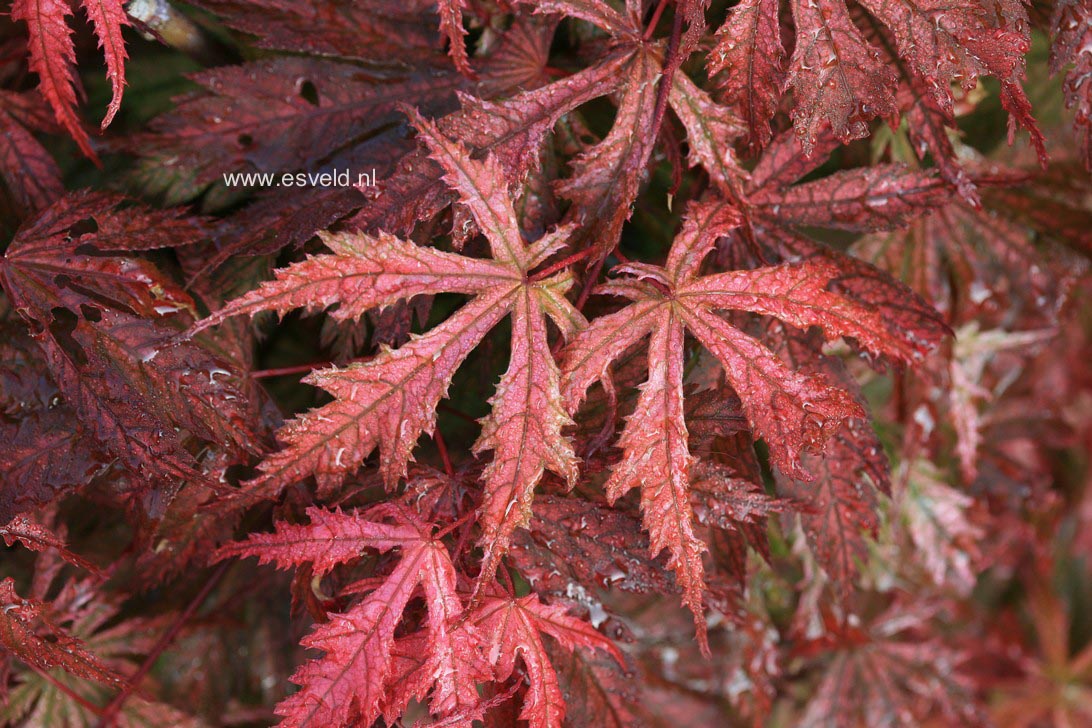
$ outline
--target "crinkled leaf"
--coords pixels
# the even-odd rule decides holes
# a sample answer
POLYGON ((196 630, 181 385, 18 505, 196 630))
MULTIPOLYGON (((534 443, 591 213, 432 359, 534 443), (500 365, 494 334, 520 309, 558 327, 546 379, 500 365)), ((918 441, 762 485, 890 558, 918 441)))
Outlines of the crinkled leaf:
POLYGON ((606 255, 618 242, 623 225, 630 215, 655 141, 649 134, 656 108, 658 81, 662 70, 660 62, 653 53, 638 51, 633 56, 630 65, 622 71, 624 85, 614 123, 608 136, 572 161, 573 174, 558 185, 559 194, 573 202, 571 217, 589 228, 586 234, 596 247, 597 255, 606 255))
POLYGON ((38 600, 21 598, 15 591, 13 578, 5 578, 0 585, 0 642, 20 659, 46 671, 59 667, 75 676, 113 686, 122 684, 122 677, 89 651, 83 642, 64 631, 50 619, 48 607, 38 600))
POLYGON ((1066 73, 1064 89, 1067 108, 1074 109, 1074 129, 1079 141, 1086 170, 1092 170, 1092 54, 1088 51, 1092 43, 1092 8, 1080 0, 1060 0, 1055 5, 1051 25, 1054 41, 1051 49, 1050 64, 1052 73, 1059 73, 1064 67, 1073 64, 1066 73))
POLYGON ((258 47, 306 53, 381 61, 397 58, 414 63, 437 50, 436 23, 433 11, 435 3, 422 0, 409 0, 395 4, 370 0, 347 4, 336 0, 198 0, 198 4, 214 12, 232 27, 259 37, 258 47))
POLYGON ((868 136, 868 121, 877 116, 888 118, 897 112, 894 101, 895 72, 880 61, 878 50, 868 44, 854 25, 842 0, 794 0, 791 4, 796 27, 797 42, 790 60, 787 84, 793 88, 795 99, 793 114, 795 128, 806 154, 810 154, 823 127, 828 124, 834 135, 844 142, 868 136))
POLYGON ((864 417, 864 411, 851 394, 814 375, 790 368, 762 343, 736 328, 716 312, 737 309, 772 316, 802 328, 819 325, 828 337, 852 336, 873 352, 909 361, 921 354, 921 341, 904 336, 876 306, 838 292, 835 284, 843 270, 832 261, 819 258, 750 270, 698 276, 702 259, 718 237, 731 231, 739 217, 723 217, 720 227, 705 225, 717 204, 695 205, 670 251, 666 268, 634 263, 620 268, 631 276, 603 286, 603 292, 629 297, 634 303, 618 312, 597 318, 563 350, 563 395, 571 411, 575 411, 592 382, 604 379, 611 362, 650 333, 648 377, 619 442, 624 453, 606 486, 611 499, 640 484, 646 529, 650 530, 652 551, 668 548, 684 601, 700 620, 703 584, 702 543, 693 532, 689 490, 691 461, 683 405, 684 328, 719 360, 756 435, 766 440, 773 464, 782 472, 804 480, 812 478, 801 459, 802 453, 819 451, 845 420, 864 417))
POLYGON ((57 121, 76 142, 86 156, 95 157, 86 131, 83 127, 76 111, 78 96, 74 68, 76 59, 74 46, 66 19, 71 13, 71 6, 64 0, 15 0, 11 6, 11 18, 16 21, 23 21, 27 24, 29 35, 29 68, 39 76, 39 91, 52 107, 57 121))
POLYGON ((563 607, 544 604, 534 595, 519 598, 486 597, 471 616, 484 635, 489 635, 486 647, 487 658, 495 667, 498 680, 505 680, 514 672, 518 656, 525 667, 529 686, 520 716, 535 728, 559 728, 565 716, 565 704, 556 674, 541 635, 546 634, 554 639, 566 650, 571 652, 578 647, 603 650, 610 653, 622 665, 624 660, 614 644, 583 621, 567 615, 563 607))
POLYGON ((751 202, 755 207, 755 213, 769 218, 786 227, 801 225, 868 231, 902 227, 911 219, 950 200, 950 191, 944 181, 930 173, 915 170, 903 165, 891 164, 838 172, 813 182, 809 182, 778 191, 763 189, 752 195, 751 202))
POLYGON ((392 679, 398 677, 395 634, 410 600, 420 590, 424 594, 428 612, 424 659, 417 672, 421 698, 432 688, 431 709, 438 715, 453 715, 479 702, 474 682, 485 678, 476 629, 457 621, 463 609, 457 592, 456 573, 445 546, 430 535, 431 527, 403 508, 382 505, 368 511, 345 513, 309 508, 310 525, 279 525, 275 534, 252 535, 249 540, 220 549, 217 558, 256 556, 263 562, 272 561, 283 567, 308 563, 324 574, 335 566, 361 559, 366 548, 384 552, 397 548, 402 555, 392 571, 358 603, 311 631, 302 644, 325 652, 325 656, 302 665, 291 678, 302 688, 277 706, 277 713, 285 718, 284 725, 343 725, 372 723, 386 708, 392 679))
POLYGON ((546 495, 537 500, 529 529, 515 537, 511 555, 512 561, 539 594, 566 595, 572 582, 577 581, 589 592, 604 586, 639 593, 651 592, 666 593, 675 588, 669 575, 664 572, 661 565, 647 556, 647 541, 640 531, 640 523, 627 513, 583 500, 546 495))
MULTIPOLYGON (((461 97, 463 109, 438 119, 437 124, 443 133, 459 140, 474 152, 491 154, 498 159, 509 183, 520 180, 538 157, 539 144, 562 116, 583 103, 611 92, 622 79, 620 71, 631 62, 632 51, 620 51, 573 75, 533 90, 517 94, 503 101, 491 102, 465 95, 461 97)), ((404 157, 391 176, 370 193, 368 203, 352 221, 364 230, 382 229, 407 234, 417 221, 432 218, 456 197, 442 179, 442 170, 424 148, 404 157)))
POLYGON ((397 349, 386 349, 370 361, 313 373, 308 380, 334 394, 335 402, 291 420, 277 436, 284 448, 263 460, 260 479, 251 487, 276 490, 314 474, 322 493, 337 487, 378 446, 381 451, 381 467, 388 485, 404 474, 418 437, 435 426, 436 409, 459 365, 490 329, 511 313, 513 330, 509 368, 492 399, 493 413, 485 419, 476 450, 493 450, 495 456, 485 473, 482 543, 487 548, 482 578, 489 580, 515 529, 527 523, 532 492, 547 468, 572 481, 576 475, 573 452, 561 429, 572 422, 560 406, 558 373, 546 339, 546 318, 553 318, 567 335, 584 320, 563 297, 570 280, 565 273, 531 283, 525 275, 561 246, 569 230, 563 227, 529 246, 522 239, 512 201, 495 156, 475 161, 461 144, 443 135, 435 125, 415 116, 419 132, 444 172, 444 179, 459 195, 490 243, 493 260, 481 260, 419 247, 385 234, 328 236, 324 238, 335 254, 313 257, 280 273, 279 278, 234 302, 198 327, 207 327, 235 314, 303 307, 317 309, 339 304, 336 317, 351 320, 367 310, 423 293, 458 292, 475 296, 441 325, 397 349))
POLYGON ((747 140, 752 151, 765 146, 772 134, 770 122, 779 105, 784 78, 784 63, 785 53, 780 36, 777 0, 744 0, 733 8, 724 25, 716 33, 716 43, 709 57, 709 74, 720 74, 718 86, 724 102, 736 110, 747 129, 747 140))
POLYGON ((0 90, 0 172, 7 187, 26 214, 45 208, 63 194, 61 173, 56 163, 42 144, 31 134, 31 130, 43 128, 48 131, 52 124, 52 119, 42 118, 48 111, 37 95, 29 93, 19 94, 0 90))
MULTIPOLYGON (((188 296, 146 260, 101 254, 95 249, 160 247, 172 243, 171 232, 194 231, 172 215, 135 210, 131 217, 112 211, 119 200, 84 194, 58 203, 22 229, 0 263, 0 281, 39 344, 51 374, 65 400, 94 439, 134 473, 141 474, 157 486, 157 498, 169 500, 184 484, 197 483, 216 488, 200 471, 193 456, 185 447, 183 431, 211 443, 222 443, 236 453, 255 449, 255 437, 247 424, 245 398, 232 381, 230 365, 195 342, 174 342, 175 330, 156 321, 194 308, 188 296), (86 224, 93 232, 80 231, 86 224)), ((152 512, 163 505, 153 500, 152 512)), ((178 243, 190 242, 181 234, 178 243)))

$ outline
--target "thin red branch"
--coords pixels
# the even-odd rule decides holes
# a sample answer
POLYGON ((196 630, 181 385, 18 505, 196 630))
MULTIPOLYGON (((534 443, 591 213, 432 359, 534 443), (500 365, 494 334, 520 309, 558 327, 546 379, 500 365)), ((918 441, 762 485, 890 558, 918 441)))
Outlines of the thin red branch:
MULTIPOLYGON (((463 528, 460 534, 452 553, 452 559, 458 558, 464 551, 468 544, 472 529, 470 528, 463 528)), ((477 514, 476 509, 471 509, 468 513, 444 530, 444 532, 448 532, 467 522, 469 518, 477 514)))
POLYGON ((432 438, 440 454, 447 476, 454 476, 454 470, 445 441, 440 432, 439 427, 436 427, 433 433, 432 438))
POLYGON ((605 260, 605 256, 602 256, 588 271, 585 283, 575 304, 576 308, 582 311, 594 287, 605 260))
POLYGON ((474 418, 451 406, 443 403, 438 406, 439 410, 453 415, 471 424, 478 425, 478 421, 474 418))
POLYGON ((647 41, 651 39, 654 33, 656 27, 665 10, 669 0, 660 0, 643 34, 643 40, 647 41))
POLYGON ((594 252, 594 248, 590 247, 571 255, 529 276, 529 282, 535 282, 540 281, 569 266, 577 262, 586 258, 594 252))
POLYGON ((673 20, 672 30, 664 60, 663 71, 658 88, 656 105, 653 120, 651 138, 657 139, 665 115, 674 76, 681 62, 679 56, 679 48, 681 40, 683 18, 681 13, 676 13, 673 20))
POLYGON ((262 370, 257 370, 250 373, 251 378, 256 379, 269 378, 304 373, 308 373, 318 368, 331 365, 331 361, 324 361, 286 367, 262 370))
POLYGON ((40 676, 59 690, 86 709, 96 715, 101 715, 104 709, 95 705, 59 681, 49 672, 32 663, 25 663, 40 676))
POLYGON ((438 540, 448 535, 457 528, 467 522, 476 515, 476 511, 470 510, 458 519, 450 523, 436 534, 435 538, 438 540))
POLYGON ((498 571, 502 576, 502 582, 509 596, 515 596, 515 588, 509 572, 502 564, 498 571))
POLYGON ((126 701, 144 678, 151 670, 159 656, 168 648, 188 621, 193 616, 225 574, 230 564, 226 562, 219 566, 198 593, 170 627, 159 639, 153 647, 138 670, 127 680, 126 684, 114 699, 101 712, 101 717, 96 728, 108 728, 112 723, 126 701))

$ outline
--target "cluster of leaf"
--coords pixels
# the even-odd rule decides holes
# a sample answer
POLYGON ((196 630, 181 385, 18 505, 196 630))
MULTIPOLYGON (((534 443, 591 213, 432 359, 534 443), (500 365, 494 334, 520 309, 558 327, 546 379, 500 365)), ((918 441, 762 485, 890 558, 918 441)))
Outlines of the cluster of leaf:
POLYGON ((0 235, 0 534, 7 545, 0 577, 0 723, 15 725, 295 725, 592 726, 673 725, 1078 725, 1092 720, 1092 623, 1079 617, 1092 592, 1087 555, 1092 544, 1092 318, 1092 7, 1084 0, 786 0, 546 0, 198 0, 183 10, 163 0, 16 0, 0 28, 0 235), (360 187, 239 186, 236 174, 313 175, 347 170, 360 187), (107 135, 89 133, 79 112, 105 103, 107 135), (105 56, 106 84, 91 59, 105 56))

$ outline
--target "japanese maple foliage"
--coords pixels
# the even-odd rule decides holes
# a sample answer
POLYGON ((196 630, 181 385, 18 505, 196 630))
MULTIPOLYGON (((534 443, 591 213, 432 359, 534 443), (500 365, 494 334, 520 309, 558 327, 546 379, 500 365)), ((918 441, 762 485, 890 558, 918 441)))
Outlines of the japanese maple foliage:
POLYGON ((351 0, 15 0, 0 25, 0 630, 0 724, 14 726, 245 725, 336 726, 1077 725, 1092 722, 1089 531, 1092 527, 1092 271, 1092 7, 1084 0, 738 0, 351 0))
MULTIPOLYGON (((15 0, 11 7, 11 18, 26 23, 28 35, 29 68, 39 76, 39 91, 52 107, 56 120, 76 141, 85 155, 95 156, 90 140, 75 109, 81 91, 74 73, 76 54, 67 20, 73 9, 66 0, 15 0)), ((112 98, 102 123, 103 129, 109 125, 120 108, 125 83, 124 68, 127 57, 122 29, 128 22, 123 0, 86 0, 80 5, 92 25, 104 54, 112 91, 112 98)))

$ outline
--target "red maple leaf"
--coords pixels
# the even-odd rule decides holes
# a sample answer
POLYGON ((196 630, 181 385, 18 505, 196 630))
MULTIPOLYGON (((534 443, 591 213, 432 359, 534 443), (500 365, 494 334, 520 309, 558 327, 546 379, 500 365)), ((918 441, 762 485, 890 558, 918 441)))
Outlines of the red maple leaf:
POLYGON ((519 598, 486 596, 471 617, 487 638, 485 647, 488 660, 494 665, 497 679, 506 680, 514 673, 517 657, 522 660, 527 674, 528 688, 519 718, 528 721, 533 728, 560 728, 565 716, 565 703, 554 668, 541 636, 547 634, 569 652, 579 647, 604 650, 610 653, 619 664, 625 664, 622 655, 615 646, 588 623, 568 615, 561 606, 543 604, 534 594, 519 598))
POLYGON ((735 0, 190 0, 13 0, 0 46, 0 724, 94 726, 285 723, 291 725, 565 726, 716 725, 734 721, 858 726, 1080 720, 1088 711, 1091 656, 1079 610, 1090 516, 1089 294, 1092 38, 1087 0, 735 0), (1026 70, 1037 106, 1072 109, 1075 140, 1046 115, 1053 162, 1035 175, 995 165, 1032 163, 1030 151, 1003 149, 1004 127, 1026 129, 1042 163, 1046 145, 1023 87, 1026 70), (95 140, 81 111, 101 102, 111 134, 95 140), (1031 49, 1033 28, 1052 37, 1051 58, 1031 49), (109 153, 101 170, 82 157, 109 153))
POLYGON ((349 321, 367 310, 422 294, 455 292, 474 295, 465 306, 439 326, 399 348, 386 350, 368 362, 314 373, 306 379, 335 395, 335 401, 287 424, 277 435, 284 448, 263 460, 261 476, 251 487, 276 490, 313 474, 324 494, 342 483, 378 445, 381 451, 381 467, 388 485, 404 474, 418 437, 434 428, 437 406, 457 368, 488 331, 510 314, 514 322, 509 367, 491 400, 492 413, 485 421, 474 451, 493 450, 494 458, 484 473, 483 542, 486 552, 482 578, 489 580, 515 529, 527 523, 534 489, 547 468, 571 482, 576 478, 576 462, 569 442, 560 430, 571 422, 560 406, 558 371, 548 345, 546 323, 549 318, 569 337, 583 325, 583 316, 563 297, 572 279, 567 271, 539 279, 528 277, 532 270, 560 248, 570 229, 562 226, 530 246, 521 239, 513 205, 495 158, 475 161, 463 146, 443 135, 433 124, 416 117, 419 132, 491 245, 492 259, 482 260, 420 247, 386 234, 323 236, 334 254, 313 257, 279 272, 278 279, 229 304, 194 330, 199 330, 235 315, 273 309, 281 313, 301 307, 322 309, 339 303, 333 317, 349 321))
POLYGON ((867 121, 876 116, 892 118, 897 110, 894 103, 895 72, 881 61, 879 51, 865 41, 851 19, 843 0, 793 0, 792 5, 797 34, 797 42, 790 60, 787 82, 796 95, 793 116, 797 135, 806 153, 810 154, 823 127, 829 124, 830 131, 844 142, 867 136, 869 132, 867 121))
POLYGON ((54 131, 56 126, 47 106, 36 92, 14 93, 0 89, 0 146, 0 173, 9 189, 13 192, 19 205, 25 213, 31 213, 46 207, 63 194, 60 170, 54 160, 38 140, 32 135, 30 131, 54 131))
POLYGON ((959 672, 967 656, 963 651, 934 639, 921 639, 938 608, 928 603, 907 605, 897 602, 862 626, 855 620, 839 622, 830 614, 822 615, 826 632, 818 638, 802 640, 796 652, 803 655, 825 653, 830 661, 823 667, 822 680, 799 721, 802 726, 824 726, 833 722, 848 725, 915 725, 928 718, 943 716, 944 721, 966 725, 979 725, 985 722, 976 705, 969 698, 967 681, 959 672))
POLYGON ((447 38, 449 45, 449 54, 457 70, 464 75, 473 76, 469 60, 465 39, 466 31, 463 26, 463 12, 466 8, 466 0, 438 0, 437 4, 440 17, 440 30, 447 38))
POLYGON ((72 637, 55 624, 49 617, 49 609, 42 602, 32 599, 23 599, 14 591, 14 581, 9 577, 0 582, 0 602, 4 605, 0 612, 0 641, 20 659, 47 670, 59 667, 76 676, 110 685, 121 685, 122 677, 92 654, 79 639, 72 637))
POLYGON ((464 712, 479 702, 474 682, 488 677, 480 653, 481 636, 473 626, 458 621, 464 607, 457 592, 457 576, 446 547, 431 534, 431 527, 400 507, 381 505, 362 513, 331 512, 316 508, 309 509, 310 525, 298 526, 279 525, 275 534, 254 534, 249 540, 221 548, 216 558, 256 556, 263 562, 275 562, 280 568, 307 563, 323 575, 337 565, 359 560, 367 548, 383 553, 399 548, 402 557, 388 576, 366 587, 368 595, 343 613, 334 614, 302 641, 305 646, 325 651, 325 656, 301 666, 292 678, 302 689, 279 704, 276 712, 286 718, 285 725, 346 725, 358 722, 368 725, 386 710, 398 715, 410 698, 422 698, 431 690, 430 706, 436 715, 447 716, 464 712), (425 596, 427 615, 424 659, 403 674, 397 669, 397 642, 395 632, 412 597, 419 589, 425 596), (392 688, 399 683, 403 686, 392 694, 392 688))
POLYGON ((23 227, 0 261, 0 284, 32 331, 60 393, 95 440, 133 473, 157 486, 150 509, 158 512, 183 483, 199 483, 215 490, 218 486, 203 474, 183 441, 183 431, 209 442, 223 443, 236 452, 254 451, 254 435, 246 426, 245 397, 229 380, 234 376, 229 364, 196 342, 180 343, 173 341, 179 330, 170 324, 194 309, 193 300, 146 259, 101 253, 118 249, 137 251, 196 241, 201 237, 201 226, 172 214, 134 208, 123 215, 114 210, 123 200, 109 195, 83 194, 63 200, 23 227))
POLYGON ((737 212, 717 202, 693 206, 663 268, 644 264, 627 264, 618 269, 629 275, 603 285, 599 292, 629 298, 633 303, 618 312, 595 319, 563 352, 563 395, 570 412, 575 412, 591 383, 605 378, 611 361, 649 335, 649 377, 619 442, 624 454, 605 487, 612 502, 632 488, 641 485, 642 507, 654 554, 666 548, 686 605, 694 612, 700 639, 704 639, 701 593, 704 587, 703 544, 695 533, 689 494, 691 464, 683 397, 684 335, 687 329, 719 360, 757 437, 767 441, 771 462, 782 472, 810 481, 812 477, 799 462, 803 451, 819 451, 844 419, 865 416, 852 396, 818 378, 788 369, 773 352, 717 315, 718 310, 741 310, 773 316, 799 327, 821 326, 828 336, 854 336, 867 350, 908 362, 927 350, 928 344, 901 335, 878 308, 833 292, 830 285, 843 273, 838 266, 821 258, 763 268, 699 276, 700 265, 717 238, 730 232, 741 221, 737 212))
POLYGON ((1051 25, 1054 41, 1051 49, 1050 66, 1052 73, 1059 73, 1066 65, 1073 64, 1065 75, 1065 99, 1067 108, 1074 108, 1074 130, 1078 137, 1086 170, 1092 171, 1092 54, 1088 51, 1092 43, 1092 8, 1079 0, 1060 0, 1055 5, 1051 25))
POLYGON ((725 102, 737 110, 748 130, 748 142, 752 149, 762 148, 772 135, 770 121, 779 106, 780 91, 784 81, 784 50, 781 40, 778 14, 779 0, 744 0, 733 9, 728 19, 717 33, 716 42, 709 59, 710 74, 720 74, 719 88, 725 102))
MULTIPOLYGON (((52 107, 58 123, 73 137, 87 157, 96 158, 88 136, 76 113, 79 88, 74 72, 76 56, 66 19, 71 13, 71 6, 64 0, 15 0, 11 8, 12 19, 26 22, 29 32, 30 67, 39 77, 39 90, 52 107)), ((109 125, 120 107, 125 82, 124 67, 127 56, 121 29, 128 24, 123 0, 80 0, 104 53, 112 93, 111 101, 102 123, 102 129, 109 125)))

